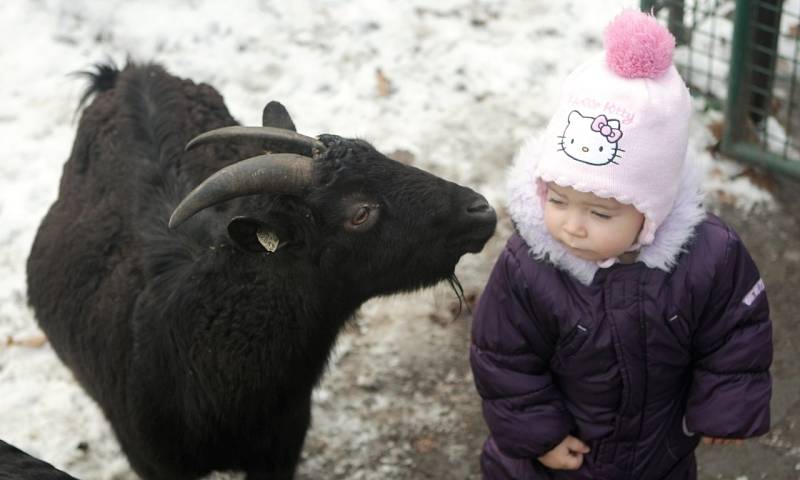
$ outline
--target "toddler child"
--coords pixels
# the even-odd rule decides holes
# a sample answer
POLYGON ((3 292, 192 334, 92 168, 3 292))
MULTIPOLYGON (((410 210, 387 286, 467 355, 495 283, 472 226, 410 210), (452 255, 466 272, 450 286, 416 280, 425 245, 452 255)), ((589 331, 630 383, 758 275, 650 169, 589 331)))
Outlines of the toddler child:
POLYGON ((701 438, 708 443, 728 444, 766 433, 769 427, 771 328, 764 285, 751 258, 737 234, 720 219, 702 210, 701 177, 687 153, 691 96, 672 63, 673 37, 651 15, 625 10, 606 28, 605 54, 581 65, 566 79, 556 112, 541 139, 529 141, 517 156, 510 182, 509 209, 516 229, 497 262, 475 313, 470 361, 490 433, 480 458, 484 479, 696 479, 695 449, 701 438))

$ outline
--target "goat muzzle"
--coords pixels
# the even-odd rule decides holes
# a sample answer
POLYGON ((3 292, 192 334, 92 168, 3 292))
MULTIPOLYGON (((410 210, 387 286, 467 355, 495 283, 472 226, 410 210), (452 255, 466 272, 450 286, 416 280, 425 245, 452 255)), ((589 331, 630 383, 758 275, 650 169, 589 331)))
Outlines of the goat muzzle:
POLYGON ((227 200, 243 196, 262 193, 297 193, 308 187, 312 181, 313 159, 307 156, 288 153, 267 154, 249 158, 228 166, 216 172, 199 185, 183 199, 173 212, 169 221, 169 228, 174 228, 199 211, 227 200))

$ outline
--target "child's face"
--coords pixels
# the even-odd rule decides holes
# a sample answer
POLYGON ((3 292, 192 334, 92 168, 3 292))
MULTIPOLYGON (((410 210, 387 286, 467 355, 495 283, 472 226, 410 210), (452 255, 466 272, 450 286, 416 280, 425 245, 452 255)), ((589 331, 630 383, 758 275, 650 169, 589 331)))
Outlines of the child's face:
POLYGON ((631 205, 621 203, 613 199, 605 199, 590 193, 585 193, 549 182, 547 186, 547 194, 544 209, 544 218, 547 229, 552 236, 570 250, 577 257, 593 261, 599 261, 618 256, 626 252, 635 243, 644 221, 644 216, 631 205))

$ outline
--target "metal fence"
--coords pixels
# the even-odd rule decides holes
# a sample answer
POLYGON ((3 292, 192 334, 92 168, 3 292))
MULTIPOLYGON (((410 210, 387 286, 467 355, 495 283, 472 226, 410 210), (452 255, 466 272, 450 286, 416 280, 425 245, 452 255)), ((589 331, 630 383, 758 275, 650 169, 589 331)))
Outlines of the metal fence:
POLYGON ((725 117, 722 132, 721 150, 725 154, 779 173, 800 178, 800 54, 800 0, 641 0, 643 11, 651 11, 665 22, 675 37, 678 45, 675 54, 676 64, 693 93, 705 95, 711 107, 724 111, 725 117))

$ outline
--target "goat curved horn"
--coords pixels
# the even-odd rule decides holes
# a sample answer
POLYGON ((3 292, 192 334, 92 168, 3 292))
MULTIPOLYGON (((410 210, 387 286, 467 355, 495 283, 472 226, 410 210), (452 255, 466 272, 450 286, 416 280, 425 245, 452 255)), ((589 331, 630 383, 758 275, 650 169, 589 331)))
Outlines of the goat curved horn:
POLYGON ((269 141, 291 152, 314 157, 325 151, 326 147, 317 139, 288 130, 270 127, 229 126, 220 128, 203 133, 195 137, 186 145, 185 150, 187 151, 198 146, 220 141, 240 140, 269 141))
POLYGON ((169 228, 174 228, 199 211, 227 200, 242 196, 260 193, 290 193, 297 192, 311 184, 313 160, 309 157, 293 154, 266 154, 239 161, 216 172, 199 185, 183 199, 173 212, 169 221, 169 228))

